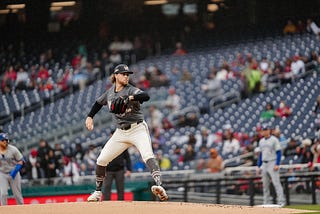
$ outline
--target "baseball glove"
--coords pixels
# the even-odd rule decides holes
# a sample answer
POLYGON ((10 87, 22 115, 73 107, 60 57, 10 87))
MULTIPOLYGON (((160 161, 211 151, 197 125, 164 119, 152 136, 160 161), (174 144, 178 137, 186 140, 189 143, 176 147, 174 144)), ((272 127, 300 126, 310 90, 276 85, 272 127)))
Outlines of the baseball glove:
POLYGON ((113 113, 117 114, 121 114, 125 112, 128 104, 129 98, 128 96, 123 96, 119 97, 113 100, 110 107, 110 112, 113 113))

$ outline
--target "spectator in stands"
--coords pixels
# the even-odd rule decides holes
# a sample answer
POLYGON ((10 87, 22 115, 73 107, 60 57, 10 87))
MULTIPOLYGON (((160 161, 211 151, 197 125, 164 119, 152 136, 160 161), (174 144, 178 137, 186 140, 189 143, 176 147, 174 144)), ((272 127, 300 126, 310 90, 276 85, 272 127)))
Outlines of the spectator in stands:
POLYGON ((29 154, 27 159, 25 167, 26 167, 27 179, 31 180, 36 179, 40 178, 39 177, 40 172, 39 171, 39 166, 38 159, 37 157, 38 153, 36 149, 32 149, 29 154))
POLYGON ((4 94, 5 93, 9 93, 15 85, 15 82, 17 78, 17 73, 12 65, 11 64, 5 72, 3 76, 1 84, 1 88, 4 94))
POLYGON ((123 44, 120 40, 118 36, 114 36, 114 38, 112 42, 110 44, 108 48, 110 52, 114 51, 118 52, 122 50, 123 46, 123 44))
POLYGON ((58 165, 59 165, 58 161, 56 157, 53 149, 50 149, 48 153, 47 160, 47 168, 48 172, 47 170, 48 180, 48 184, 53 184, 53 182, 51 178, 53 178, 57 176, 58 165))
POLYGON ((199 150, 196 154, 196 170, 199 171, 205 170, 207 169, 206 164, 207 166, 207 160, 209 157, 209 152, 207 147, 205 146, 201 146, 199 150))
POLYGON ((38 85, 38 89, 41 91, 50 91, 54 89, 54 83, 51 77, 48 78, 50 79, 40 81, 38 85))
POLYGON ((209 172, 214 173, 221 172, 223 170, 224 166, 222 157, 218 154, 217 150, 213 148, 211 148, 210 151, 210 156, 207 162, 207 165, 206 165, 209 172))
POLYGON ((275 110, 272 104, 272 102, 271 104, 270 102, 266 104, 265 110, 262 111, 260 115, 260 118, 263 120, 268 120, 274 117, 275 117, 275 110))
POLYGON ((181 76, 180 81, 184 83, 185 82, 194 80, 193 79, 192 73, 186 68, 182 70, 182 72, 181 76))
POLYGON ((292 113, 292 109, 288 106, 284 100, 281 100, 279 104, 279 106, 276 110, 275 112, 275 116, 282 118, 285 118, 289 117, 292 113))
POLYGON ((191 132, 188 136, 187 144, 190 145, 191 145, 195 148, 196 143, 197 141, 196 136, 192 133, 191 132))
POLYGON ((246 85, 246 90, 248 95, 249 95, 260 92, 261 90, 261 80, 262 74, 260 70, 258 68, 258 64, 254 59, 252 63, 244 72, 244 74, 246 85))
POLYGON ((162 121, 164 117, 163 113, 154 105, 150 105, 149 108, 149 117, 147 118, 147 122, 150 127, 151 131, 153 129, 159 128, 162 128, 162 121))
POLYGON ((296 55, 293 57, 293 61, 291 63, 291 71, 294 76, 294 78, 297 78, 304 74, 305 74, 305 64, 301 58, 300 56, 296 55))
POLYGON ((279 79, 281 79, 281 75, 283 74, 284 70, 284 69, 280 61, 278 60, 274 62, 273 73, 278 76, 279 79))
POLYGON ((224 129, 223 133, 222 148, 222 153, 221 153, 223 157, 228 157, 228 158, 238 154, 240 151, 240 143, 235 137, 234 139, 233 130, 230 124, 225 124, 223 128, 224 129))
POLYGON ((203 159, 205 160, 209 158, 208 150, 207 146, 203 145, 202 145, 197 153, 196 158, 197 159, 203 159))
POLYGON ((170 120, 166 117, 164 117, 162 121, 163 127, 164 130, 168 130, 174 127, 170 120))
POLYGON ((313 160, 313 153, 311 151, 311 147, 312 143, 311 139, 307 138, 302 140, 300 147, 297 147, 299 155, 302 157, 301 162, 303 164, 308 164, 308 165, 310 168, 311 171, 313 160))
POLYGON ((306 27, 303 21, 302 20, 298 20, 296 27, 296 32, 300 34, 302 34, 306 32, 306 27))
POLYGON ((305 63, 306 71, 311 70, 315 68, 317 64, 318 55, 316 51, 314 50, 310 51, 310 52, 309 56, 304 58, 303 60, 305 63))
MULTIPOLYGON (((311 147, 311 151, 313 155, 313 164, 316 163, 320 163, 320 139, 318 138, 317 137, 314 141, 313 145, 311 147)), ((319 170, 319 167, 315 168, 315 169, 319 170)))
POLYGON ((81 163, 83 161, 85 153, 85 151, 84 151, 82 146, 81 143, 77 143, 75 146, 75 151, 74 151, 72 156, 74 157, 76 162, 79 163, 81 163))
POLYGON ((272 134, 279 139, 279 141, 281 145, 282 150, 283 150, 287 147, 288 141, 288 139, 286 137, 281 131, 279 127, 276 127, 276 128, 272 130, 272 134))
POLYGON ((17 78, 15 82, 15 86, 16 90, 26 90, 28 87, 28 82, 30 81, 29 78, 28 72, 27 72, 23 69, 24 68, 20 66, 18 71, 17 74, 17 78))
POLYGON ((35 65, 31 65, 30 69, 28 70, 30 81, 28 85, 29 90, 30 89, 34 89, 37 88, 37 69, 35 65))
POLYGON ((291 58, 287 58, 285 62, 284 68, 283 69, 283 73, 281 77, 281 83, 291 83, 293 81, 294 75, 292 71, 291 70, 292 59, 291 58))
POLYGON ((66 67, 63 73, 59 78, 58 76, 57 83, 57 89, 59 92, 63 92, 67 90, 67 88, 68 90, 71 84, 72 86, 72 72, 71 72, 69 67, 66 67))
POLYGON ((189 111, 185 111, 176 115, 177 118, 174 125, 177 127, 181 127, 190 126, 196 127, 199 123, 199 116, 197 111, 191 110, 189 111))
POLYGON ((37 74, 37 78, 38 78, 40 82, 45 82, 49 79, 50 75, 48 70, 44 65, 40 65, 39 70, 37 74))
POLYGON ((120 53, 116 50, 111 50, 111 54, 109 56, 109 60, 110 62, 113 66, 114 67, 118 64, 122 62, 122 57, 120 53))
POLYGON ((62 147, 61 143, 55 143, 54 148, 54 155, 57 161, 56 164, 56 170, 58 173, 58 174, 62 172, 63 170, 63 157, 66 155, 62 147))
POLYGON ((79 69, 81 66, 82 57, 81 54, 77 53, 78 54, 75 54, 71 61, 72 68, 75 69, 79 69))
POLYGON ((283 72, 282 66, 281 65, 279 61, 275 63, 275 65, 273 69, 271 68, 268 69, 267 73, 266 73, 262 76, 262 80, 261 81, 265 90, 270 91, 274 89, 275 88, 279 87, 281 83, 281 78, 280 78, 283 72))
POLYGON ((267 58, 268 57, 263 57, 259 64, 259 68, 260 70, 263 74, 267 74, 269 71, 270 67, 270 63, 267 58))
POLYGON ((85 70, 81 68, 79 69, 75 69, 73 73, 72 79, 72 83, 74 87, 81 89, 84 89, 85 88, 89 78, 85 70))
POLYGON ((206 94, 209 99, 214 98, 221 97, 223 94, 223 90, 221 84, 221 80, 216 77, 216 72, 213 70, 212 70, 209 75, 207 80, 205 80, 205 82, 201 87, 201 88, 206 94))
POLYGON ((183 156, 181 147, 178 145, 174 145, 173 148, 173 154, 170 156, 171 162, 176 164, 178 163, 182 163, 183 161, 183 156))
POLYGON ((216 78, 220 80, 225 80, 234 78, 235 76, 229 65, 227 61, 224 61, 222 64, 221 68, 220 69, 216 74, 216 78))
POLYGON ((133 44, 130 40, 128 36, 125 36, 125 37, 122 43, 121 47, 121 51, 125 52, 124 53, 124 54, 129 53, 133 50, 133 44))
POLYGON ((183 156, 183 162, 186 163, 190 162, 191 161, 195 160, 196 154, 196 153, 193 146, 190 144, 188 144, 186 148, 185 152, 183 156))
MULTIPOLYGON (((307 164, 309 171, 313 171, 314 170, 313 161, 314 158, 311 149, 312 142, 311 139, 305 138, 307 139, 302 140, 301 145, 299 148, 299 153, 301 157, 301 164, 307 164)), ((301 185, 300 189, 301 188, 308 193, 312 192, 311 191, 311 185, 312 187, 311 181, 307 181, 309 180, 305 181, 305 185, 301 185)))
POLYGON ((67 185, 71 185, 72 184, 77 183, 80 177, 80 171, 79 167, 72 159, 72 158, 65 156, 63 160, 64 160, 64 173, 63 175, 65 179, 64 179, 67 185))
POLYGON ((39 169, 40 173, 39 178, 47 178, 48 176, 47 171, 48 173, 48 163, 47 165, 48 155, 49 151, 53 149, 48 145, 47 140, 41 139, 39 141, 39 146, 37 152, 38 155, 37 156, 38 160, 37 161, 39 164, 39 169))
POLYGON ((156 159, 159 163, 159 165, 161 169, 162 170, 167 171, 165 170, 170 170, 171 168, 171 160, 168 158, 168 154, 162 154, 164 153, 160 150, 156 152, 156 159))
POLYGON ((320 36, 320 29, 316 23, 310 18, 308 19, 307 20, 307 24, 306 28, 307 32, 314 34, 318 36, 320 36))
POLYGON ((180 42, 176 42, 176 49, 173 54, 175 56, 179 56, 186 55, 187 53, 187 52, 183 47, 182 43, 180 42))
POLYGON ((155 127, 157 128, 150 129, 152 130, 151 133, 151 140, 153 147, 154 152, 155 151, 161 149, 165 146, 166 140, 166 139, 163 135, 161 131, 162 129, 159 127, 155 127), (156 145, 156 147, 155 149, 154 145, 156 145))
POLYGON ((200 131, 200 135, 197 137, 196 148, 202 148, 200 147, 204 146, 208 148, 210 148, 212 146, 214 139, 214 135, 210 134, 210 130, 206 127, 204 126, 202 127, 201 127, 200 131))
POLYGON ((167 75, 158 68, 159 67, 153 66, 151 66, 147 68, 147 72, 149 73, 150 77, 150 86, 153 87, 168 86, 170 84, 170 80, 167 75))
POLYGON ((293 156, 297 156, 299 155, 298 152, 298 147, 299 145, 298 140, 293 137, 291 138, 290 138, 289 142, 286 148, 284 149, 283 154, 286 158, 286 160, 291 160, 295 157, 293 156))
POLYGON ((143 73, 139 78, 137 85, 137 87, 141 88, 143 90, 148 90, 150 87, 150 82, 143 73))
POLYGON ((87 169, 91 171, 94 171, 95 169, 96 160, 97 156, 95 149, 95 146, 93 145, 89 145, 89 147, 86 151, 83 159, 87 166, 87 169))
POLYGON ((176 66, 175 66, 171 69, 171 73, 169 74, 170 76, 170 80, 172 84, 173 82, 173 84, 179 81, 181 77, 181 69, 176 66))
POLYGON ((290 19, 286 21, 288 22, 287 23, 283 29, 283 34, 286 35, 291 35, 296 33, 297 31, 296 27, 292 20, 290 19))
POLYGON ((179 95, 176 94, 176 91, 174 87, 172 85, 168 90, 168 95, 165 102, 165 107, 170 110, 169 111, 170 113, 174 113, 179 111, 181 106, 180 99, 179 95))

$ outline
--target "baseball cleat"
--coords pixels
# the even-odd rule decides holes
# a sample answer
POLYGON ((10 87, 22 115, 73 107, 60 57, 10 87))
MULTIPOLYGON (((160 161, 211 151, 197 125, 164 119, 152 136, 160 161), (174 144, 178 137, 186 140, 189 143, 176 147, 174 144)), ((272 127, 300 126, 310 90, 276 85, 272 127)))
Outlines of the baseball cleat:
POLYGON ((88 202, 97 202, 101 201, 102 192, 100 191, 96 191, 92 193, 87 199, 88 202))
POLYGON ((160 186, 155 185, 151 187, 151 189, 152 193, 158 197, 161 201, 164 201, 168 200, 168 197, 164 188, 161 186, 160 186))

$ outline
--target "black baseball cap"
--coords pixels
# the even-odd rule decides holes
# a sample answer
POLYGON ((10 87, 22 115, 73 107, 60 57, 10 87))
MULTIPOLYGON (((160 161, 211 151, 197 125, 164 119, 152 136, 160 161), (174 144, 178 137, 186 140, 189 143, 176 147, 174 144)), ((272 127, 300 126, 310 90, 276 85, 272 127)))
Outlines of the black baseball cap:
POLYGON ((124 64, 120 64, 116 66, 114 70, 114 73, 117 74, 122 73, 126 73, 133 74, 132 70, 131 72, 128 66, 124 64))

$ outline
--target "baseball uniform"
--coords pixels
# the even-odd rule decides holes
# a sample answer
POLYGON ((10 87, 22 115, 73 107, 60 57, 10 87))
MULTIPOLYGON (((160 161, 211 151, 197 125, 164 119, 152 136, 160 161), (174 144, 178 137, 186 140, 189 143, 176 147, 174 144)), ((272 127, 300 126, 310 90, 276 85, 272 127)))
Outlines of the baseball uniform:
POLYGON ((105 174, 105 168, 111 161, 131 146, 135 146, 138 150, 143 160, 147 165, 156 184, 151 188, 152 192, 160 198, 160 200, 167 200, 167 194, 162 186, 160 168, 158 163, 154 156, 152 148, 149 130, 140 106, 144 102, 150 99, 149 95, 145 92, 129 84, 129 74, 132 74, 127 65, 121 64, 115 67, 113 77, 113 85, 96 100, 90 111, 86 120, 86 125, 89 130, 93 130, 93 117, 103 106, 107 106, 112 114, 112 118, 117 127, 117 128, 112 136, 105 145, 97 158, 96 177, 96 191, 88 197, 88 201, 101 201, 101 190, 105 174), (126 106, 125 111, 112 111, 115 101, 120 98, 129 98, 126 106))
POLYGON ((279 170, 274 170, 275 165, 279 165, 279 160, 278 156, 277 151, 281 151, 281 145, 279 141, 275 136, 271 135, 268 138, 264 137, 260 139, 259 143, 260 153, 258 166, 261 167, 262 171, 263 193, 263 198, 264 204, 270 204, 270 177, 276 191, 278 204, 284 204, 285 202, 283 190, 280 180, 279 170))
MULTIPOLYGON (((8 144, 4 150, 0 149, 0 195, 1 205, 7 205, 8 191, 9 187, 10 187, 14 196, 16 200, 17 204, 24 204, 21 188, 21 177, 19 171, 21 169, 22 165, 17 163, 22 160, 23 160, 23 156, 19 150, 15 147, 15 146, 8 144)), ((0 133, 0 141, 7 140, 9 140, 5 137, 4 137, 3 133, 0 133)))

